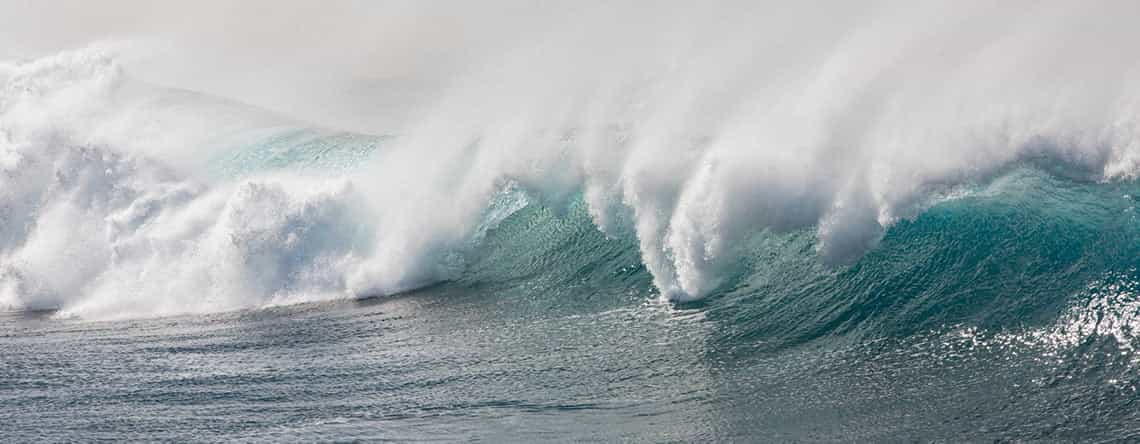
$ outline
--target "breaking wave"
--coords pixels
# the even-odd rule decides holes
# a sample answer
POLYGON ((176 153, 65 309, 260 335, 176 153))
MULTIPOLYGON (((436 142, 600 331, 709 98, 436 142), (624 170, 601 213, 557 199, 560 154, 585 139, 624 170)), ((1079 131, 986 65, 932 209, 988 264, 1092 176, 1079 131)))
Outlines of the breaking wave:
MULTIPOLYGON (((325 128, 223 98, 150 84, 128 75, 110 46, 96 46, 0 67, 0 306, 13 310, 59 309, 61 314, 97 318, 194 313, 326 299, 388 295, 440 283, 538 289, 572 299, 574 292, 653 294, 677 302, 743 297, 766 308, 740 311, 742 316, 771 311, 752 328, 786 330, 788 340, 842 330, 934 327, 968 321, 984 325, 994 313, 1053 313, 1094 282, 1135 275, 1134 179, 1140 148, 1137 87, 1122 82, 1076 97, 1058 81, 1044 80, 1059 91, 994 91, 985 97, 912 94, 905 82, 888 88, 860 75, 842 58, 831 59, 808 83, 786 82, 803 93, 800 100, 754 91, 730 105, 661 91, 691 77, 666 77, 610 94, 570 91, 571 102, 521 101, 510 118, 465 107, 491 97, 461 86, 404 133, 371 135, 325 128), (867 323, 870 315, 898 318, 894 323, 867 323)), ((990 71, 967 69, 955 75, 976 82, 990 71)))

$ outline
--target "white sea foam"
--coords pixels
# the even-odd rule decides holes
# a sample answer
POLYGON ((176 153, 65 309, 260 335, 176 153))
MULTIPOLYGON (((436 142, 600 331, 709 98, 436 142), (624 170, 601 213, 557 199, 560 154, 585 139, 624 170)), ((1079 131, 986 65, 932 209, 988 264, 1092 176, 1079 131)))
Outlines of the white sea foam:
POLYGON ((358 194, 347 180, 265 176, 224 183, 209 183, 197 178, 201 160, 181 162, 190 152, 205 157, 213 139, 238 130, 234 116, 249 115, 248 122, 260 124, 273 120, 232 104, 204 101, 199 97, 133 85, 100 49, 63 54, 10 69, 0 111, 5 129, 0 151, 0 253, 0 305, 10 308, 63 308, 65 313, 102 317, 209 311, 346 294, 343 274, 367 252, 369 235, 358 194), (201 132, 172 141, 170 132, 196 129, 201 132), (175 102, 156 101, 156 94, 174 95, 175 102))

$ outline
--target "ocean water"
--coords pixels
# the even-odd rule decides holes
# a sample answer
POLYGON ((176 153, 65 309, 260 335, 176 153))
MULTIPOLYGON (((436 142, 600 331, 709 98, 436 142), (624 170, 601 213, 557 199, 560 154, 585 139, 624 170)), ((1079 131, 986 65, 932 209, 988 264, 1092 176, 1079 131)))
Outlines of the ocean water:
POLYGON ((628 295, 598 295, 562 305, 536 295, 507 295, 441 287, 391 299, 311 304, 213 315, 108 323, 53 320, 38 312, 4 317, 3 416, 6 441, 131 440, 311 441, 315 440, 486 441, 582 440, 603 441, 848 441, 1129 440, 1137 438, 1135 357, 1120 351, 1121 342, 1087 333, 1066 336, 1065 330, 1096 329, 1096 325, 1057 327, 1060 331, 992 333, 960 329, 857 341, 837 335, 792 347, 774 347, 763 335, 743 334, 713 307, 673 308, 628 295))
MULTIPOLYGON (((345 36, 332 30, 311 46, 294 48, 269 25, 285 16, 233 15, 266 27, 233 27, 222 44, 206 38, 186 47, 172 29, 168 50, 147 50, 145 33, 0 64, 0 442, 130 441, 841 442, 1140 442, 1140 181, 1140 97, 1134 6, 1120 2, 1092 12, 1073 3, 1035 3, 1032 15, 1015 6, 878 4, 874 9, 716 5, 705 8, 667 3, 652 11, 620 5, 516 11, 525 21, 470 10, 455 33, 322 50, 345 36), (348 102, 393 98, 369 93, 402 82, 419 86, 400 125, 348 128, 313 105, 273 111, 242 101, 304 94, 288 74, 241 82, 244 55, 268 64, 287 45, 298 63, 321 72, 305 88, 357 87, 348 102), (198 75, 207 88, 136 74, 147 60, 198 75), (368 49, 369 57, 409 62, 387 78, 364 58, 348 66, 337 53, 368 49), (230 63, 198 64, 211 46, 230 63), (246 32, 262 35, 265 48, 245 47, 246 32)), ((398 35, 455 14, 428 6, 384 13, 398 35)), ((338 29, 368 17, 368 6, 348 3, 338 29)))

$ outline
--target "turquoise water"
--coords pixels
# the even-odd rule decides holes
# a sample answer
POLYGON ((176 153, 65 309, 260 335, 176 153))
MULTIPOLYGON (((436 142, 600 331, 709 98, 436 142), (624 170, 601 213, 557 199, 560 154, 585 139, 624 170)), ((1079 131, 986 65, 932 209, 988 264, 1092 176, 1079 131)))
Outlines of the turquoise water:
POLYGON ((240 137, 236 137, 219 150, 221 154, 217 155, 209 161, 213 175, 223 178, 240 177, 258 173, 284 170, 323 175, 335 175, 357 167, 371 157, 381 145, 392 138, 343 132, 290 127, 280 127, 247 132, 240 137))

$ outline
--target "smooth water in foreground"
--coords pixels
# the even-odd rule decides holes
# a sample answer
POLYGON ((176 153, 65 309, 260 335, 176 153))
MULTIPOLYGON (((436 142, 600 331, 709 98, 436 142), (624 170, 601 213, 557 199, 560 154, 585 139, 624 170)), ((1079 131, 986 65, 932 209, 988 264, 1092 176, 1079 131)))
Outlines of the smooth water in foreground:
MULTIPOLYGON (((763 341, 729 343, 733 330, 705 308, 672 308, 632 296, 574 304, 524 296, 502 299, 494 295, 439 287, 393 299, 311 304, 204 316, 115 322, 58 321, 37 313, 5 315, 0 321, 0 418, 4 440, 17 442, 90 440, 253 441, 375 440, 488 441, 584 440, 603 441, 868 441, 1032 439, 1059 440, 1140 439, 1135 363, 1115 361, 1072 362, 1009 338, 975 336, 967 331, 952 331, 858 344, 826 340, 798 347, 767 350, 763 341)), ((1072 353, 1107 356, 1116 354, 1087 348, 1072 353)))

